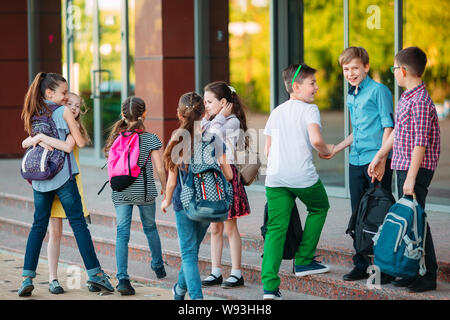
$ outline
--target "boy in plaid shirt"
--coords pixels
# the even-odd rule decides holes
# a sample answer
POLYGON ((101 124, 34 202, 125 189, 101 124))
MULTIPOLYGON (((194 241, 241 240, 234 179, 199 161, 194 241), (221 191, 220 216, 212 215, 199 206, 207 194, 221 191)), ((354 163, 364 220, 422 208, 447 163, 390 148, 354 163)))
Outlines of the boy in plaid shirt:
MULTIPOLYGON (((425 209, 425 202, 429 186, 438 163, 440 152, 440 131, 436 109, 421 77, 425 69, 427 61, 426 54, 417 47, 409 47, 398 52, 394 60, 394 65, 391 69, 399 86, 403 87, 407 90, 402 93, 396 109, 396 118, 394 130, 383 146, 375 156, 368 169, 368 174, 374 179, 381 180, 384 173, 384 165, 387 155, 393 146, 393 153, 391 167, 397 174, 398 197, 415 194, 418 203, 425 209)), ((436 289, 437 269, 437 262, 430 229, 428 225, 425 243, 425 263, 427 271, 425 275, 410 279, 401 279, 393 282, 394 285, 408 287, 411 292, 422 292, 436 289)))

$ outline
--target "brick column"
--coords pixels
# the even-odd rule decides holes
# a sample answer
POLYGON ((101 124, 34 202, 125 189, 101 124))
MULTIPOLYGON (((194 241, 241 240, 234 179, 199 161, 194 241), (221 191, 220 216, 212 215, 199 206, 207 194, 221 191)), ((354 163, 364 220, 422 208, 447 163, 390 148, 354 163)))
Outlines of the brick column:
MULTIPOLYGON (((147 130, 157 134, 165 146, 168 142, 172 133, 178 126, 176 111, 181 94, 195 90, 194 15, 194 1, 166 0, 138 0, 136 4, 135 43, 136 95, 144 99, 148 108, 147 113, 146 126, 147 130)), ((210 63, 210 76, 212 80, 229 80, 228 46, 228 1, 220 0, 215 0, 210 7, 210 59, 204 63, 210 63), (217 40, 217 30, 221 30, 221 39, 217 40)))
MULTIPOLYGON (((21 146, 21 142, 26 136, 23 123, 20 117, 26 92, 29 84, 28 73, 28 61, 27 0, 22 0, 0 1, 0 37, 2 42, 0 53, 0 135, 5 138, 0 139, 0 158, 11 157, 20 157, 24 152, 21 146)), ((47 0, 40 8, 36 0, 35 24, 33 28, 36 39, 36 71, 44 70, 48 72, 62 72, 61 63, 61 1, 47 0)))

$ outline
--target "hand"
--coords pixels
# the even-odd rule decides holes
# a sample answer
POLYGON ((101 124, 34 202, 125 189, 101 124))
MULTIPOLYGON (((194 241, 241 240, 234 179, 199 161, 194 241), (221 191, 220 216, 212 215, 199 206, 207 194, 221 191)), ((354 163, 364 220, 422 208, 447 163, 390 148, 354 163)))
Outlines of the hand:
POLYGON ((167 199, 164 199, 161 204, 161 209, 164 213, 168 213, 167 212, 165 209, 169 207, 170 204, 168 203, 167 199))
POLYGON ((232 114, 233 103, 229 102, 227 102, 225 106, 221 109, 220 114, 222 114, 225 118, 232 114))
POLYGON ((375 155, 375 156, 371 162, 368 167, 368 174, 372 179, 372 183, 374 183, 376 178, 379 181, 381 181, 384 175, 387 157, 383 158, 381 158, 377 155, 375 155))
POLYGON ((50 151, 54 151, 54 148, 47 144, 41 141, 39 144, 40 146, 50 151))
POLYGON ((403 194, 405 195, 409 195, 413 196, 414 192, 415 180, 414 178, 411 178, 407 176, 407 177, 404 183, 403 188, 403 194))
POLYGON ((329 160, 334 157, 337 152, 336 147, 334 144, 327 144, 328 150, 329 150, 329 154, 325 155, 326 154, 320 153, 318 154, 321 159, 324 159, 329 160))

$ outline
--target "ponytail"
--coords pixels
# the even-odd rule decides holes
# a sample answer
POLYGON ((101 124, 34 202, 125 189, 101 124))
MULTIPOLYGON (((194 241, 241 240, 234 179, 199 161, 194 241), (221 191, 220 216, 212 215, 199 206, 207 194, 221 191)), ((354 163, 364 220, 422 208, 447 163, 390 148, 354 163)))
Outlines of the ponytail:
POLYGON ((27 92, 25 97, 23 109, 21 114, 21 118, 24 122, 24 129, 30 136, 32 132, 31 119, 36 114, 45 114, 49 115, 50 111, 44 101, 45 97, 45 93, 47 89, 55 91, 57 89, 61 82, 66 82, 65 78, 60 75, 55 73, 51 73, 39 72, 35 77, 27 92))
MULTIPOLYGON (((167 170, 173 171, 178 164, 173 161, 172 156, 172 152, 175 146, 181 143, 185 144, 184 137, 183 133, 187 131, 190 135, 190 141, 191 151, 192 153, 194 142, 194 127, 196 121, 200 121, 204 114, 205 109, 202 97, 193 91, 182 95, 180 98, 177 110, 180 116, 180 125, 179 130, 175 131, 164 153, 164 163, 167 170)), ((182 150, 186 149, 183 147, 179 155, 181 158, 189 156, 183 154, 182 150)))

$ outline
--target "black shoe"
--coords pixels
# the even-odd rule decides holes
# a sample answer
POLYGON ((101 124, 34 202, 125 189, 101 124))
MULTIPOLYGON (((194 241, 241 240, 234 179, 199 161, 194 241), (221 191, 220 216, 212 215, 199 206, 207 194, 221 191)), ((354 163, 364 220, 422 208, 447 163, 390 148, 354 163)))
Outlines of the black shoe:
POLYGON ((413 283, 417 278, 400 278, 399 280, 395 280, 391 282, 394 286, 399 287, 407 287, 413 283))
POLYGON ((363 269, 355 267, 350 273, 346 274, 343 276, 343 280, 348 281, 354 281, 358 280, 367 279, 369 276, 369 274, 363 269))
POLYGON ((244 284, 244 280, 242 276, 239 278, 233 275, 230 275, 230 277, 232 277, 236 279, 238 281, 232 282, 224 281, 221 286, 223 288, 228 289, 237 287, 245 285, 244 284))
POLYGON ((202 283, 202 287, 208 287, 216 285, 221 285, 223 281, 222 275, 221 275, 218 277, 217 278, 214 274, 209 275, 215 279, 209 280, 203 280, 202 283))
POLYGON ((131 285, 130 281, 127 279, 121 279, 118 284, 116 288, 121 294, 122 295, 133 295, 135 294, 135 290, 134 289, 131 285))
POLYGON ((86 285, 88 288, 89 292, 98 292, 102 291, 101 288, 98 287, 94 285, 86 284, 86 285))
POLYGON ((436 280, 431 280, 427 279, 424 277, 418 277, 412 284, 408 286, 409 291, 412 292, 423 292, 436 289, 436 280))
POLYGON ((392 276, 384 273, 381 273, 380 282, 381 285, 389 284, 390 283, 394 280, 395 280, 395 277, 392 276))
POLYGON ((154 271, 158 279, 162 279, 162 278, 166 277, 166 272, 164 266, 161 267, 156 269, 154 269, 154 271))

